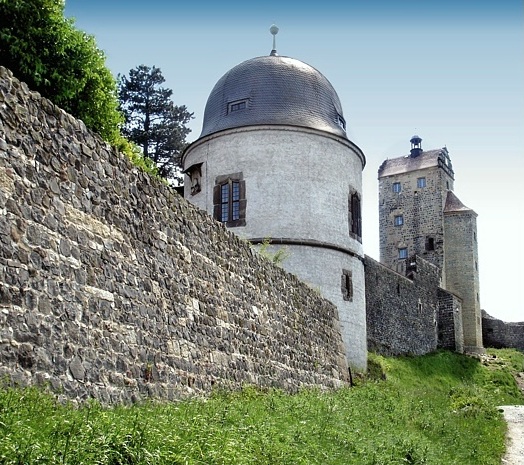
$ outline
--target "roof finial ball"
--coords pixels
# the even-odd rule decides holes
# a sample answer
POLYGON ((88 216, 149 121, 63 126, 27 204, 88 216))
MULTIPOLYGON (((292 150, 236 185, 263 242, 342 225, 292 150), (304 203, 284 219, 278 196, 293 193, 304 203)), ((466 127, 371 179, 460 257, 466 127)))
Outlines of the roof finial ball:
POLYGON ((276 35, 278 34, 279 30, 279 29, 274 23, 270 28, 270 32, 273 36, 273 46, 271 51, 270 56, 278 56, 276 49, 276 35))

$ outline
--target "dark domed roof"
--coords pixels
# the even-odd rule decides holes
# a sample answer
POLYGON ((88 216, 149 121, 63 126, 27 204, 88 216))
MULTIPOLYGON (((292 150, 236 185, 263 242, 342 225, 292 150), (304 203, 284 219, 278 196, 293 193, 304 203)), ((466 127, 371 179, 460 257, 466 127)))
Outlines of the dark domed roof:
POLYGON ((205 110, 201 137, 226 129, 255 125, 288 125, 318 129, 347 138, 345 131, 345 123, 339 98, 331 84, 318 70, 296 59, 276 55, 259 57, 245 61, 231 69, 217 82, 208 99, 205 110))

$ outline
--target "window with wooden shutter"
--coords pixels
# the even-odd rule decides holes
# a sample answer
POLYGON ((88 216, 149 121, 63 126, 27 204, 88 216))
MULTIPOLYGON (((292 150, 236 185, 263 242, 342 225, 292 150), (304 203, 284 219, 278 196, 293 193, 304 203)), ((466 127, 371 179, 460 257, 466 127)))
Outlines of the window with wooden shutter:
POLYGON ((245 226, 246 203, 245 188, 245 182, 242 178, 242 173, 236 173, 230 175, 220 176, 215 180, 214 195, 214 218, 223 223, 229 227, 245 226))

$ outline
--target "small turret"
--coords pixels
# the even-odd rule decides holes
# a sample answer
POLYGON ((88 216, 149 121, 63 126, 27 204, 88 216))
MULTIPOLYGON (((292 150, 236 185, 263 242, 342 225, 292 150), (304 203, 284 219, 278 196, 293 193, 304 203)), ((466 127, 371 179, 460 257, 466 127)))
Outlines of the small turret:
POLYGON ((414 158, 420 155, 423 151, 421 145, 422 140, 418 135, 414 135, 410 140, 411 144, 410 157, 414 158))

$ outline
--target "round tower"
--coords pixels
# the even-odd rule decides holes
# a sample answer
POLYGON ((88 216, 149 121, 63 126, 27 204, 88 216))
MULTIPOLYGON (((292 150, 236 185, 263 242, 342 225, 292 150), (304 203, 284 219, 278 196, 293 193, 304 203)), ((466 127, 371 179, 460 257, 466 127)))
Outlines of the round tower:
POLYGON ((446 289, 458 295, 462 300, 462 319, 464 343, 464 352, 479 353, 484 353, 482 335, 482 314, 479 293, 479 278, 476 212, 464 205, 455 195, 452 191, 448 191, 444 212, 444 264, 446 289))
MULTIPOLYGON (((279 56, 274 45, 270 55, 250 59, 232 68, 215 85, 206 104, 202 133, 186 150, 183 157, 185 180, 185 197, 223 223, 235 233, 256 244, 268 239, 273 250, 286 247, 287 257, 282 264, 283 268, 299 277, 337 306, 349 365, 360 371, 366 369, 367 352, 363 252, 361 240, 361 214, 362 172, 366 160, 361 150, 347 138, 345 121, 338 96, 329 81, 315 68, 294 58, 279 56)), ((273 36, 279 30, 272 27, 273 36)))

